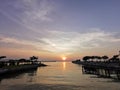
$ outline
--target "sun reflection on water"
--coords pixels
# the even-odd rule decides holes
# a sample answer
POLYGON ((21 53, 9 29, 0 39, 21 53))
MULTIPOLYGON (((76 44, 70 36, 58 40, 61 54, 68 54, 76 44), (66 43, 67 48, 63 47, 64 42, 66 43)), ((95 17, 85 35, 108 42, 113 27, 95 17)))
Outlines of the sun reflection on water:
POLYGON ((67 69, 66 68, 66 62, 63 62, 63 70, 67 69))

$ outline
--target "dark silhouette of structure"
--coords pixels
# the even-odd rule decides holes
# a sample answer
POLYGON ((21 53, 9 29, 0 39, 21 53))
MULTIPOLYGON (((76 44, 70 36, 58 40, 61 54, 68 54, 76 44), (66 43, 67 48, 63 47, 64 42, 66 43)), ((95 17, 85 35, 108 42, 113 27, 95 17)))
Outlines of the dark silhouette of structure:
POLYGON ((110 58, 107 56, 101 56, 103 57, 97 56, 87 56, 83 57, 83 59, 82 63, 78 63, 80 62, 77 60, 72 62, 74 63, 75 62, 77 64, 82 64, 82 69, 83 73, 92 74, 93 74, 104 77, 112 77, 114 73, 114 76, 116 76, 116 78, 120 80, 120 60, 119 55, 120 57, 120 50, 118 55, 114 55, 112 56, 114 57, 110 58))

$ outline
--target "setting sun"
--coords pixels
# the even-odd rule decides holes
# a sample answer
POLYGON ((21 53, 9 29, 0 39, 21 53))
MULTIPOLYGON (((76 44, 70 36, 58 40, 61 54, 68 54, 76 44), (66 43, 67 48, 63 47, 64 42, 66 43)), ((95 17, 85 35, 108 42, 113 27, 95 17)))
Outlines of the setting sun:
POLYGON ((66 60, 68 58, 64 56, 63 58, 62 56, 62 60, 66 60))

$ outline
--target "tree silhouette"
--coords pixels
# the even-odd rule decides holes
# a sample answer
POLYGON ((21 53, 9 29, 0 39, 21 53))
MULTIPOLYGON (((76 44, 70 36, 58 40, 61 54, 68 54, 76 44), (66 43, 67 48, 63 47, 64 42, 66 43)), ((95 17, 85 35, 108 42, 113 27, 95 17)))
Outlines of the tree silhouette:
POLYGON ((110 58, 107 56, 102 56, 101 58, 105 60, 105 61, 110 58))
POLYGON ((117 63, 120 62, 119 55, 114 55, 113 57, 109 59, 109 62, 117 63))
POLYGON ((37 59, 38 61, 38 57, 34 56, 33 56, 29 58, 31 59, 30 60, 32 63, 33 64, 36 62, 38 62, 37 59))
POLYGON ((34 56, 30 57, 30 60, 33 61, 37 61, 38 59, 38 57, 34 56))
POLYGON ((6 56, 0 56, 0 59, 6 58, 6 56))
MULTIPOLYGON (((84 58, 83 56, 83 61, 85 61, 85 62, 89 60, 93 61, 97 61, 102 59, 102 57, 98 56, 85 56, 84 58)), ((108 57, 106 56, 103 57, 106 59, 108 59, 108 57)))
MULTIPOLYGON (((5 62, 1 61, 0 62, 0 67, 1 69, 4 65, 5 67, 5 62)), ((4 58, 6 58, 6 56, 0 56, 0 60, 4 58)))
POLYGON ((86 56, 84 57, 83 58, 84 63, 85 62, 89 60, 91 57, 90 56, 86 56))

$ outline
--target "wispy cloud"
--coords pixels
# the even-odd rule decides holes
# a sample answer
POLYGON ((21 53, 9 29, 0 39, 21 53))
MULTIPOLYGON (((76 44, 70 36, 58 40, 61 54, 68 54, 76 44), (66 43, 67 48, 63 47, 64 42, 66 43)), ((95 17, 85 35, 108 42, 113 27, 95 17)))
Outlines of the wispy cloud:
POLYGON ((20 49, 27 51, 25 50, 40 52, 52 52, 46 49, 44 49, 45 47, 45 45, 49 44, 41 40, 31 41, 33 40, 29 40, 23 39, 25 40, 22 39, 10 37, 6 36, 0 35, 0 46, 1 44, 0 48, 8 48, 22 50, 20 49))
POLYGON ((53 20, 50 16, 50 15, 54 9, 54 2, 50 0, 13 0, 10 2, 6 2, 1 6, 0 7, 0 13, 1 13, 11 20, 17 23, 18 24, 19 24, 29 30, 31 30, 38 33, 41 33, 40 27, 42 30, 42 25, 43 27, 45 23, 53 21, 53 20))
POLYGON ((50 1, 46 0, 23 0, 23 6, 24 4, 23 8, 24 6, 23 10, 24 8, 23 12, 24 18, 23 16, 23 20, 26 24, 26 21, 28 24, 28 21, 35 22, 40 22, 41 20, 44 21, 52 21, 52 20, 49 16, 49 15, 51 12, 53 8, 53 6, 52 6, 50 1))
MULTIPOLYGON (((21 39, 11 38, 11 37, 0 36, 0 44, 3 44, 4 46, 3 47, 11 48, 12 47, 12 48, 17 48, 17 49, 24 49, 24 50, 27 50, 30 49, 33 50, 36 49, 32 44, 32 43, 30 43, 29 41, 26 41, 26 40, 20 40, 21 39)), ((2 46, 1 47, 2 47, 2 46)))
POLYGON ((46 45, 44 49, 45 49, 55 52, 73 52, 73 53, 77 51, 79 51, 95 48, 100 48, 101 46, 103 47, 107 45, 108 47, 109 45, 110 44, 115 43, 119 43, 120 41, 120 37, 116 38, 118 37, 115 37, 116 33, 105 32, 102 30, 98 30, 94 31, 84 33, 74 32, 69 32, 53 31, 49 31, 50 36, 48 37, 41 38, 41 40, 49 44, 47 46, 46 45))
POLYGON ((46 52, 57 53, 66 55, 75 53, 76 52, 80 52, 91 49, 97 49, 101 48, 101 45, 103 49, 105 47, 110 48, 111 46, 109 45, 114 44, 118 45, 120 42, 120 37, 116 37, 116 33, 106 32, 102 30, 95 30, 87 32, 82 33, 78 32, 68 32, 55 30, 53 31, 47 31, 46 34, 48 35, 44 36, 43 36, 39 38, 39 37, 35 40, 34 41, 28 40, 22 40, 15 38, 1 36, 0 39, 0 43, 10 44, 14 46, 14 48, 17 48, 19 45, 19 49, 23 48, 24 49, 35 50, 39 52, 39 51, 42 52, 46 52))

